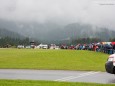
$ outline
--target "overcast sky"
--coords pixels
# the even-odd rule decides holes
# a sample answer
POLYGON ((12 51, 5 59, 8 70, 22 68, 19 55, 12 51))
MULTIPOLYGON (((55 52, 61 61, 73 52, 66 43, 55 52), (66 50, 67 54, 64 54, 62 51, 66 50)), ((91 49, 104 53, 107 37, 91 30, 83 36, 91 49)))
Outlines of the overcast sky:
POLYGON ((105 26, 110 28, 115 29, 115 0, 0 0, 0 19, 5 20, 19 22, 35 22, 42 23, 49 22, 62 23, 66 24, 71 23, 80 22, 92 24, 99 26, 105 26))

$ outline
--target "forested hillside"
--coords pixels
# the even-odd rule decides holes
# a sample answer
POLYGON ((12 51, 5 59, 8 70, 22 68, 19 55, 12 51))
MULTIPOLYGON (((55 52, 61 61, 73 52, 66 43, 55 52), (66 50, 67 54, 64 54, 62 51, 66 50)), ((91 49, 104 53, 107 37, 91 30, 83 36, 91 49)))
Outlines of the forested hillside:
POLYGON ((18 33, 11 31, 7 29, 4 29, 0 28, 0 38, 9 37, 14 38, 18 38, 23 39, 25 37, 23 36, 18 33))
POLYGON ((15 32, 7 30, 8 29, 0 29, 0 47, 7 47, 14 46, 15 47, 20 44, 27 45, 29 45, 29 38, 27 38, 15 32))

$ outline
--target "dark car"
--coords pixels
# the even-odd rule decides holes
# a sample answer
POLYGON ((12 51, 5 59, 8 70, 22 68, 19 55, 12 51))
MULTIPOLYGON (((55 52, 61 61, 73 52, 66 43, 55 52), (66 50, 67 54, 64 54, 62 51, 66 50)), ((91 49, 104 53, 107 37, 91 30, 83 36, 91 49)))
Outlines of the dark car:
POLYGON ((105 68, 107 72, 111 74, 115 74, 115 54, 111 54, 113 55, 110 55, 106 63, 105 64, 105 68))

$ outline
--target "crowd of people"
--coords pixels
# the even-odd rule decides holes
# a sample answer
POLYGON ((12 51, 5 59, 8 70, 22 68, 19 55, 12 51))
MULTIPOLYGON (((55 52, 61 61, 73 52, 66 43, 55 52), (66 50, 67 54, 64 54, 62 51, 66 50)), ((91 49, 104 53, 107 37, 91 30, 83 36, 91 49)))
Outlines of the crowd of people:
POLYGON ((21 48, 31 48, 46 49, 65 49, 80 50, 88 50, 98 52, 102 52, 106 53, 111 54, 115 53, 115 42, 99 42, 97 43, 84 44, 80 44, 68 46, 66 44, 60 45, 62 46, 57 46, 54 44, 49 45, 45 44, 41 44, 36 46, 35 44, 32 44, 28 46, 19 45, 16 47, 20 49, 21 48))
POLYGON ((79 44, 76 46, 76 50, 89 50, 98 52, 102 52, 106 53, 111 54, 115 53, 115 42, 99 42, 101 43, 97 43, 85 44, 79 44))

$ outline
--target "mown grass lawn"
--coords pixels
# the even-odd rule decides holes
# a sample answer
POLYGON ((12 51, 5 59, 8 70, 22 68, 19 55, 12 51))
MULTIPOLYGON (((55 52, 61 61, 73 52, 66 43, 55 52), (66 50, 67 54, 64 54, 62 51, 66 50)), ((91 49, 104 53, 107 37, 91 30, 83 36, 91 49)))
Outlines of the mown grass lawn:
POLYGON ((113 85, 111 84, 102 84, 88 83, 83 83, 69 82, 60 82, 46 81, 34 81, 30 80, 32 81, 28 80, 0 80, 0 86, 115 86, 113 83, 113 85))
POLYGON ((105 70, 104 66, 108 56, 108 54, 104 54, 104 53, 90 51, 76 50, 48 50, 32 49, 0 49, 0 68, 3 69, 5 68, 10 69, 37 69, 54 70, 86 70, 101 71, 105 71, 105 70))

